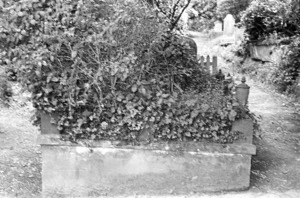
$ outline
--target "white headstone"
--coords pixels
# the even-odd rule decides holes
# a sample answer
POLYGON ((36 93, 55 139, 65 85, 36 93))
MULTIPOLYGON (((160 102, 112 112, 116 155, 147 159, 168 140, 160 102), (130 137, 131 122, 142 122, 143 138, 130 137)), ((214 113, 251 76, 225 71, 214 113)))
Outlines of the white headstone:
POLYGON ((234 17, 230 14, 227 14, 225 18, 224 19, 224 35, 229 36, 229 37, 234 35, 235 31, 235 21, 234 17))
POLYGON ((224 28, 222 40, 222 44, 230 44, 235 43, 235 21, 234 17, 230 14, 228 14, 224 19, 224 28))
POLYGON ((222 32, 223 30, 222 26, 222 22, 218 20, 219 21, 215 21, 214 24, 214 32, 222 32))

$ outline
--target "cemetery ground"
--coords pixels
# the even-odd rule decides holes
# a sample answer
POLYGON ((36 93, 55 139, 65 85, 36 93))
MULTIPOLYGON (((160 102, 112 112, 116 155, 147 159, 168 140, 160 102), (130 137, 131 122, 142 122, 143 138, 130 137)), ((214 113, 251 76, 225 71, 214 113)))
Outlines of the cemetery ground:
MULTIPOLYGON (((277 198, 300 197, 300 104, 284 96, 275 93, 265 87, 250 80, 246 82, 250 86, 249 107, 251 111, 258 115, 262 115, 261 125, 262 129, 261 138, 255 138, 254 142, 257 147, 257 155, 252 158, 252 165, 250 187, 248 191, 234 192, 222 192, 214 194, 199 194, 192 192, 188 195, 183 196, 175 195, 170 192, 170 197, 214 197, 223 198, 264 197, 277 198)), ((33 111, 28 99, 29 95, 21 92, 15 84, 13 100, 10 107, 5 107, 1 106, 0 111, 0 197, 41 197, 41 158, 40 147, 36 142, 39 131, 30 121, 33 111)), ((198 53, 202 55, 212 54, 220 50, 227 50, 223 48, 214 47, 207 37, 201 34, 193 34, 194 38, 198 45, 198 53)), ((222 67, 223 71, 232 73, 232 69, 219 57, 219 67, 222 67)), ((235 79, 240 78, 239 74, 234 74, 235 79)), ((149 197, 147 196, 134 196, 137 197, 149 197)))

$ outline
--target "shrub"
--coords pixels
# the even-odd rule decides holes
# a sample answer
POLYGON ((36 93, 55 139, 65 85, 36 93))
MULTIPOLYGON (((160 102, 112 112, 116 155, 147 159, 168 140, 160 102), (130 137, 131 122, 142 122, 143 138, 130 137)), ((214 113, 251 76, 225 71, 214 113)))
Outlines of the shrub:
POLYGON ((289 34, 286 28, 287 23, 286 22, 287 13, 289 9, 288 3, 278 0, 253 0, 250 5, 245 11, 242 16, 242 23, 246 28, 245 32, 248 36, 248 40, 256 40, 263 39, 270 34, 276 32, 284 36, 289 34))
POLYGON ((11 96, 12 96, 12 89, 7 79, 7 77, 4 73, 0 72, 0 103, 4 104, 8 104, 9 101, 11 96))
POLYGON ((146 140, 174 140, 178 141, 186 139, 197 141, 203 139, 210 139, 217 142, 230 142, 237 136, 230 130, 233 121, 239 116, 238 110, 234 110, 235 100, 230 96, 223 98, 222 91, 216 82, 206 74, 200 71, 198 65, 190 51, 190 47, 182 43, 182 37, 168 30, 169 24, 157 18, 155 13, 142 3, 137 3, 133 1, 95 1, 30 0, 14 4, 8 11, 5 27, 1 34, 3 41, 9 46, 8 53, 5 57, 13 64, 18 65, 22 82, 27 85, 32 94, 34 106, 40 111, 57 114, 59 119, 54 121, 64 138, 73 141, 80 139, 99 139, 122 140, 133 142, 140 141, 142 136, 147 133, 146 140))
POLYGON ((217 10, 217 14, 218 14, 220 18, 225 18, 227 14, 232 14, 236 20, 236 22, 240 22, 241 14, 249 5, 251 1, 252 0, 219 0, 218 3, 217 10))
POLYGON ((299 78, 300 68, 300 38, 298 35, 292 42, 288 47, 286 52, 283 55, 283 60, 281 64, 276 72, 273 76, 274 82, 278 90, 282 92, 293 93, 295 92, 295 89, 297 85, 297 79, 299 78))

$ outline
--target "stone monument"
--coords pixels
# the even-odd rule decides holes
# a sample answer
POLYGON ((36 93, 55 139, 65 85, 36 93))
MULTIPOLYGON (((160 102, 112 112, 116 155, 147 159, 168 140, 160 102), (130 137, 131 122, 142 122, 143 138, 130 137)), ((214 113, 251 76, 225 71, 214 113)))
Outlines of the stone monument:
POLYGON ((224 19, 224 27, 222 43, 227 44, 231 44, 235 42, 235 21, 234 17, 230 14, 228 14, 224 19))
POLYGON ((214 32, 222 32, 223 30, 222 25, 223 25, 221 21, 218 20, 214 22, 214 32))

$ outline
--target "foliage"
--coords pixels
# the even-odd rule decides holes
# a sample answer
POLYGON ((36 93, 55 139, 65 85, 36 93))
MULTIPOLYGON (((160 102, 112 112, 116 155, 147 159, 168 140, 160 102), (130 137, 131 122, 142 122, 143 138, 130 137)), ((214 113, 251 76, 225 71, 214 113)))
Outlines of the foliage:
POLYGON ((294 92, 298 83, 297 81, 300 76, 299 77, 300 69, 300 58, 299 60, 300 54, 300 38, 298 35, 288 47, 286 52, 283 55, 283 61, 273 76, 274 82, 274 83, 277 87, 279 91, 283 92, 292 93, 294 92))
POLYGON ((182 24, 180 24, 180 20, 183 14, 191 2, 191 0, 179 0, 175 2, 176 1, 170 0, 146 0, 146 2, 153 7, 154 5, 157 10, 157 13, 159 17, 160 18, 166 22, 168 26, 168 30, 166 31, 181 30, 182 28, 182 24))
POLYGON ((287 20, 288 16, 289 6, 289 2, 284 2, 280 0, 254 0, 246 10, 243 14, 242 18, 242 22, 246 29, 244 32, 248 34, 249 40, 256 40, 263 39, 269 35, 275 32, 282 37, 287 36, 291 36, 292 33, 288 30, 294 25, 287 20))
POLYGON ((216 12, 217 8, 217 1, 215 0, 202 0, 200 1, 196 1, 192 2, 192 8, 198 12, 198 14, 199 15, 195 16, 192 14, 190 14, 190 18, 191 18, 193 22, 192 23, 190 26, 190 29, 200 31, 207 30, 213 28, 214 22, 218 17, 216 12))
POLYGON ((12 96, 12 90, 11 86, 8 81, 6 75, 0 71, 0 104, 9 104, 10 97, 12 96))
POLYGON ((246 28, 247 40, 243 45, 243 49, 247 49, 247 43, 262 39, 265 44, 275 44, 286 43, 286 40, 290 42, 286 52, 281 55, 283 62, 276 66, 272 67, 272 70, 264 72, 260 71, 259 67, 255 68, 248 67, 253 72, 260 76, 263 81, 273 84, 281 92, 292 93, 295 91, 297 84, 297 79, 299 75, 299 42, 300 24, 299 26, 300 19, 299 15, 300 11, 299 0, 282 1, 278 0, 266 0, 262 1, 253 1, 249 7, 244 13, 242 20, 246 28))
POLYGON ((200 31, 212 29, 214 25, 214 22, 217 20, 223 21, 227 14, 232 14, 235 18, 237 23, 238 22, 240 21, 241 14, 249 5, 251 1, 252 0, 241 0, 243 1, 235 0, 223 0, 219 1, 215 0, 202 0, 200 1, 194 1, 191 3, 193 8, 198 12, 198 16, 191 16, 191 19, 193 19, 193 22, 191 26, 191 29, 200 31))
POLYGON ((236 20, 236 22, 239 22, 241 17, 241 13, 248 7, 252 0, 220 0, 222 1, 218 1, 217 8, 217 13, 220 18, 223 19, 225 18, 227 14, 232 14, 236 20))
MULTIPOLYGON (((182 43, 182 37, 170 31, 175 23, 174 18, 165 21, 166 15, 161 16, 141 2, 129 1, 96 1, 80 0, 74 1, 52 0, 25 0, 14 4, 4 10, 0 34, 1 42, 5 44, 7 53, 1 54, 7 65, 16 65, 20 73, 21 80, 32 93, 34 106, 40 111, 58 115, 58 120, 53 120, 65 139, 73 141, 80 139, 99 139, 122 140, 133 142, 140 141, 143 135, 148 133, 146 140, 193 140, 210 139, 216 142, 232 142, 237 136, 230 130, 233 121, 239 117, 239 110, 232 96, 223 97, 221 88, 212 78, 199 70, 198 65, 193 56, 189 52, 191 47, 182 43)), ((163 10, 168 7, 159 7, 163 10)))

